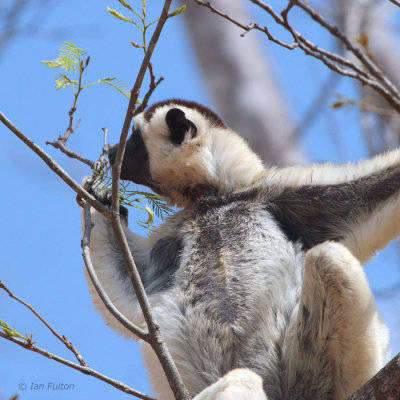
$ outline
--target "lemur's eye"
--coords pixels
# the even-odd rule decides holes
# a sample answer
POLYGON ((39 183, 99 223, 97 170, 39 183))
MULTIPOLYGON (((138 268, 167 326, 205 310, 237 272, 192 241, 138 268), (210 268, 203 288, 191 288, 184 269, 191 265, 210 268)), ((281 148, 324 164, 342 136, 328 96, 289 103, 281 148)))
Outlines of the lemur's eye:
POLYGON ((166 117, 166 122, 169 128, 170 132, 170 138, 172 142, 176 145, 180 145, 183 141, 186 133, 190 131, 192 139, 197 135, 197 129, 193 122, 189 120, 185 117, 185 113, 181 110, 177 108, 173 108, 167 112, 166 117))

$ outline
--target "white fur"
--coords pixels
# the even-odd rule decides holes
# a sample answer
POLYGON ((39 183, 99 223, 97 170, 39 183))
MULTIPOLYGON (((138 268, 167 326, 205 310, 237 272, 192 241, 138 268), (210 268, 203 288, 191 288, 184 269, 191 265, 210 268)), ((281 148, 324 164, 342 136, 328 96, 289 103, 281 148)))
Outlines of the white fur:
POLYGON ((262 388, 262 379, 255 373, 247 369, 235 369, 230 372, 196 396, 193 400, 268 400, 262 388))
POLYGON ((392 240, 400 235, 400 195, 396 195, 390 202, 386 203, 377 209, 370 215, 359 221, 356 227, 344 238, 342 242, 353 254, 363 264, 376 254, 377 251, 383 248, 392 240))
MULTIPOLYGON (((320 330, 318 335, 314 339, 312 346, 316 348, 324 342, 324 335, 333 331, 334 337, 326 350, 334 360, 340 360, 340 377, 339 370, 333 370, 336 390, 334 400, 345 399, 365 383, 365 377, 374 375, 388 358, 388 331, 378 312, 362 266, 354 256, 341 244, 333 242, 327 242, 316 246, 307 252, 305 273, 303 279, 301 300, 300 305, 305 305, 309 310, 311 316, 320 314, 321 300, 326 301, 326 309, 320 316, 319 324, 320 330), (347 385, 340 384, 342 377, 346 377, 347 385), (325 314, 326 321, 322 320, 325 314)), ((292 331, 294 344, 290 347, 295 352, 297 348, 298 329, 302 332, 303 327, 300 322, 296 322, 300 326, 292 331)), ((300 348, 299 358, 292 356, 292 360, 301 360, 308 363, 307 354, 300 348)), ((289 376, 289 382, 295 380, 296 376, 289 376)))
POLYGON ((331 163, 319 164, 315 164, 311 166, 298 166, 282 168, 273 167, 266 170, 265 179, 263 183, 266 185, 283 185, 287 187, 298 187, 306 185, 325 185, 342 183, 352 181, 400 164, 400 150, 397 149, 387 153, 378 155, 371 159, 363 160, 356 164, 352 163, 348 163, 344 165, 335 165, 331 163))

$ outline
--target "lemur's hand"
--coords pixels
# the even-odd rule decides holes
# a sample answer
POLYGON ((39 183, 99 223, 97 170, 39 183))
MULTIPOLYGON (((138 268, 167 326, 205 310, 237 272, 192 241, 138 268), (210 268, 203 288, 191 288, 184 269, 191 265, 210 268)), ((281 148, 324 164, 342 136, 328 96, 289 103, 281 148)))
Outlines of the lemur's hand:
MULTIPOLYGON (((92 182, 92 177, 87 176, 82 179, 82 186, 88 190, 88 192, 104 205, 111 209, 112 201, 112 194, 110 189, 106 186, 98 183, 90 184, 91 180, 92 182)), ((121 205, 120 208, 120 216, 126 223, 128 219, 128 209, 121 205)))

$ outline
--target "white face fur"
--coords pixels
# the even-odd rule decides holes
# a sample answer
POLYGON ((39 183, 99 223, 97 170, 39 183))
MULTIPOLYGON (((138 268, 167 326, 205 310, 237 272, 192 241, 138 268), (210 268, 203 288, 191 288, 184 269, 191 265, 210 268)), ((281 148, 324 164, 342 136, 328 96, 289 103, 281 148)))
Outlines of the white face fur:
POLYGON ((213 190, 220 195, 230 193, 250 187, 258 181, 265 170, 260 160, 249 148, 242 138, 213 117, 206 114, 208 110, 194 104, 182 105, 181 101, 173 102, 166 104, 155 105, 150 116, 144 112, 135 117, 134 129, 139 129, 148 152, 150 172, 152 180, 156 181, 162 193, 170 203, 184 206, 191 202, 193 193, 201 195, 201 191, 213 190), (167 113, 173 109, 179 109, 184 113, 184 117, 192 123, 184 135, 183 140, 179 145, 171 140, 171 130, 166 121, 167 113))

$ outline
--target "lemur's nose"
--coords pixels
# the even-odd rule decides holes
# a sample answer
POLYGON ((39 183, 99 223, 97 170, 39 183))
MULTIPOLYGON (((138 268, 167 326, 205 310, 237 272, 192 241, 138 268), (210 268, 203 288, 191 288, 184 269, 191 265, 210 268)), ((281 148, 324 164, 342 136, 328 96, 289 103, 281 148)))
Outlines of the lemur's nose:
POLYGON ((114 164, 118 149, 118 145, 114 145, 111 149, 108 154, 108 158, 112 167, 113 163, 114 164))

